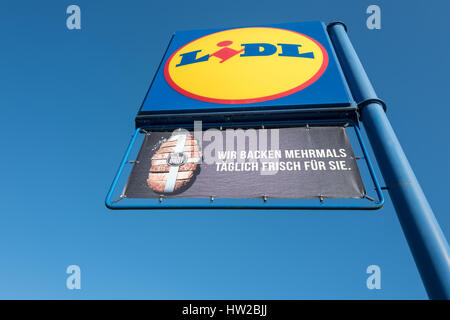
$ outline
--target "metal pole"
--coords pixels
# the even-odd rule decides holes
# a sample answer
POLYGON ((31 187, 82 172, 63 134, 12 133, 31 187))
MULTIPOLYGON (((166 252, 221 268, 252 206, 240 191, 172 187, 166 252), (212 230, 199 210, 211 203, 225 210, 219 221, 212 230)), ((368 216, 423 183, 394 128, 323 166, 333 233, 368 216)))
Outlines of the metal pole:
POLYGON ((354 98, 359 104, 361 118, 373 149, 403 230, 428 295, 432 299, 450 299, 450 249, 447 241, 419 184, 385 113, 383 101, 379 100, 361 63, 350 41, 344 24, 338 22, 328 25, 328 31, 354 98))

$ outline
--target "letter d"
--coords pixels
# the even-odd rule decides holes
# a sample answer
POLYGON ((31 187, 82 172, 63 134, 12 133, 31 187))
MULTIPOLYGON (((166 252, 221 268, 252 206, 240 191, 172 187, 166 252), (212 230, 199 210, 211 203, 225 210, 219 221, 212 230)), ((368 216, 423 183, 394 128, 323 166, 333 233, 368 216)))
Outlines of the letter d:
POLYGON ((242 44, 242 45, 245 49, 243 54, 239 55, 242 57, 257 56, 268 56, 272 55, 277 51, 277 47, 271 44, 265 43, 252 43, 248 44, 242 44))

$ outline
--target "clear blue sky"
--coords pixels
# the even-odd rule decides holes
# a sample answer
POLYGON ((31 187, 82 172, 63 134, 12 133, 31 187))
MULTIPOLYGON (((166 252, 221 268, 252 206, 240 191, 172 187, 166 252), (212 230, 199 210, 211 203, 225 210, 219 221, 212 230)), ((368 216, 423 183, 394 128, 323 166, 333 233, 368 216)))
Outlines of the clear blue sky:
POLYGON ((388 1, 264 1, 126 1, 3 1, 0 5, 0 107, 0 147, 2 151, 0 162, 0 298, 62 298, 255 299, 349 298, 366 299, 419 299, 427 297, 389 197, 384 209, 374 212, 251 212, 247 211, 195 212, 111 212, 105 208, 103 201, 133 129, 133 120, 172 33, 177 30, 227 27, 312 20, 332 21, 341 20, 347 24, 350 36, 378 93, 389 105, 388 115, 446 235, 450 237, 450 221, 448 207, 450 172, 447 161, 450 155, 448 140, 448 76, 450 72, 448 30, 450 3, 443 1, 410 2, 388 1), (366 7, 377 3, 382 9, 382 29, 374 32, 365 28, 366 7), (70 31, 66 28, 66 7, 71 4, 80 5, 82 12, 82 30, 70 31), (382 272, 382 290, 375 291, 366 289, 366 266, 378 264, 382 272), (82 272, 82 290, 66 290, 66 266, 78 264, 82 272))

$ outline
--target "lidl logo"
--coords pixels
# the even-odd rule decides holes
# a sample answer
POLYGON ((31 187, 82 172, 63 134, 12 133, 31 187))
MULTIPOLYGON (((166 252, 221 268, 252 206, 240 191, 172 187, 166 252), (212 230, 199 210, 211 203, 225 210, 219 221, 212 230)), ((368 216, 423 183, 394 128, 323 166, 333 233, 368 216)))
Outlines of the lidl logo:
POLYGON ((300 33, 285 29, 265 27, 249 27, 222 31, 207 35, 190 42, 174 52, 167 61, 164 68, 164 73, 166 80, 172 88, 182 94, 191 98, 212 103, 233 104, 253 103, 271 100, 287 96, 308 87, 320 78, 328 66, 328 54, 322 45, 312 38, 300 33))

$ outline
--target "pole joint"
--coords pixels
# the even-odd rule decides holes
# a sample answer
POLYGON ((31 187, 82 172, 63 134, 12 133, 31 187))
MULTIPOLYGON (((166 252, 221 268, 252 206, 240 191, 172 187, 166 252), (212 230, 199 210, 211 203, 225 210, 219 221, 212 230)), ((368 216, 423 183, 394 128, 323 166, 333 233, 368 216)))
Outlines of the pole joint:
POLYGON ((384 111, 386 112, 387 108, 387 107, 386 103, 382 100, 378 98, 370 98, 372 99, 367 99, 357 104, 359 113, 361 114, 362 109, 369 104, 373 103, 377 103, 381 105, 384 111))

